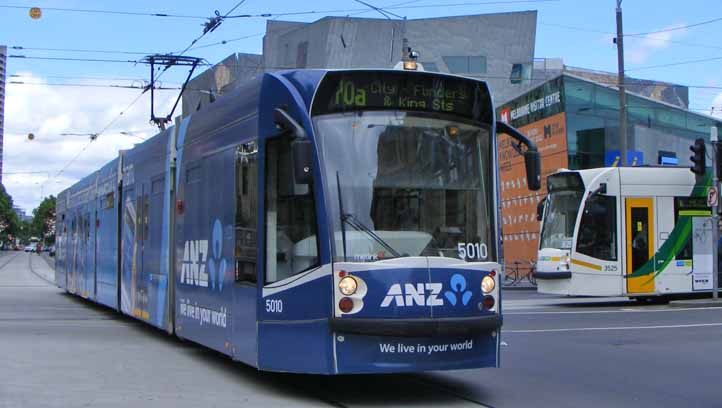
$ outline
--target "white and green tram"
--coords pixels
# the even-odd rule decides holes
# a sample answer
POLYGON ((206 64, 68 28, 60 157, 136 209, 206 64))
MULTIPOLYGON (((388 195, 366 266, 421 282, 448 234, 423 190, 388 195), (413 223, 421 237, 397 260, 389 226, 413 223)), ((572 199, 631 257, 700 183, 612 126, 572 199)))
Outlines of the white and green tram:
POLYGON ((703 271, 693 266, 692 227, 694 217, 711 216, 711 211, 707 204, 707 194, 711 183, 710 176, 698 183, 688 167, 611 167, 576 171, 562 170, 549 176, 547 182, 549 194, 537 210, 542 221, 536 273, 538 292, 550 294, 596 296, 626 296, 639 299, 668 298, 674 295, 711 291, 711 267, 708 262, 703 271), (700 285, 702 275, 706 284, 700 285))

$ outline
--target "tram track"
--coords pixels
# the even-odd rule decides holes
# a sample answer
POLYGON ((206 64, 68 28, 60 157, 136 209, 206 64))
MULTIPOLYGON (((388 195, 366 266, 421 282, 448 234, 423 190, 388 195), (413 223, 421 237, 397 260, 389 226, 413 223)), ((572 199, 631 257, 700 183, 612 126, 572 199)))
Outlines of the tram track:
POLYGON ((430 386, 447 394, 455 397, 467 402, 483 407, 492 408, 496 408, 491 405, 482 402, 474 399, 454 390, 429 380, 425 380, 419 377, 421 376, 413 376, 415 377, 410 377, 410 381, 414 381, 421 384, 425 385, 430 386))
POLYGON ((295 388, 307 390, 310 396, 327 405, 335 407, 345 407, 349 408, 382 404, 390 406, 426 406, 430 405, 453 406, 467 406, 494 407, 466 394, 444 385, 434 379, 432 374, 393 374, 389 375, 374 375, 368 376, 362 375, 322 377, 319 382, 314 381, 310 387, 304 379, 295 384, 295 388))
POLYGON ((0 270, 2 270, 4 268, 15 259, 22 254, 20 253, 16 253, 9 257, 11 258, 1 264, 0 265, 0 270))

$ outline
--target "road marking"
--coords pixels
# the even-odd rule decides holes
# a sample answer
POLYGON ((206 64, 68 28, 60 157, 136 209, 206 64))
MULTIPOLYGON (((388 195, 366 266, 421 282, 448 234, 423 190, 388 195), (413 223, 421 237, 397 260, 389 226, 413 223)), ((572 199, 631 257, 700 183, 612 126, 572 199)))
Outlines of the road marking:
POLYGON ((677 325, 640 326, 629 326, 607 327, 568 328, 544 329, 514 330, 502 330, 502 335, 506 333, 534 333, 557 332, 588 331, 622 330, 660 329, 685 328, 710 327, 718 327, 722 326, 722 322, 718 323, 703 323, 699 324, 677 325))
POLYGON ((693 310, 698 311, 717 310, 722 309, 722 306, 718 307, 697 307, 679 308, 657 309, 620 309, 616 310, 570 311, 553 311, 519 312, 503 312, 503 315, 531 315, 554 314, 593 314, 616 313, 643 313, 664 312, 685 311, 689 311, 693 310))

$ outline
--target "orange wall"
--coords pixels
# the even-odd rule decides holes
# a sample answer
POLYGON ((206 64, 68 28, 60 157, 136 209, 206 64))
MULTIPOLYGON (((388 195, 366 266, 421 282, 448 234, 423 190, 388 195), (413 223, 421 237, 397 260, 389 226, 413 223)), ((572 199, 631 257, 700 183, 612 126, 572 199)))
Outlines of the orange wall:
POLYGON ((521 132, 535 141, 541 155, 542 185, 540 190, 532 192, 527 187, 523 156, 518 155, 511 145, 512 139, 504 133, 499 135, 500 186, 502 205, 502 226, 505 263, 509 265, 516 260, 536 261, 539 238, 540 223, 536 220, 536 211, 537 205, 547 193, 546 184, 546 177, 557 170, 568 166, 567 152, 566 119, 563 112, 519 128, 521 132))

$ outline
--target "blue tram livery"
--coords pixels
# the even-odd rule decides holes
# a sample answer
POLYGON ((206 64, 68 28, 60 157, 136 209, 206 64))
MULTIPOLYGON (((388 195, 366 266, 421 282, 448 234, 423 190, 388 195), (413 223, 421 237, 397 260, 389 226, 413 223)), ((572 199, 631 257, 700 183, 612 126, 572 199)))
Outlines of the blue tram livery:
POLYGON ((499 290, 501 253, 496 130, 500 130, 518 141, 517 150, 525 156, 530 187, 539 181, 539 160, 534 143, 509 126, 495 121, 491 95, 485 82, 437 73, 381 70, 293 70, 266 74, 245 84, 134 148, 120 152, 117 158, 58 195, 56 284, 68 292, 107 306, 180 337, 204 345, 261 370, 329 374, 400 372, 498 366, 502 304, 499 290))

